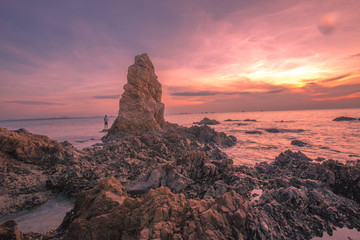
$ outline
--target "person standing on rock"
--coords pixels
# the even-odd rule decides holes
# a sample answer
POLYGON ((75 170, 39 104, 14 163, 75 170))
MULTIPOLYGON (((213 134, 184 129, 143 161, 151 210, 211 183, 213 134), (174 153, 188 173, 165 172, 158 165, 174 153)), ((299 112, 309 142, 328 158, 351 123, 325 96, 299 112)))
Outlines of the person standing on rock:
POLYGON ((109 119, 107 116, 108 115, 105 115, 104 120, 104 129, 108 129, 108 125, 109 119))

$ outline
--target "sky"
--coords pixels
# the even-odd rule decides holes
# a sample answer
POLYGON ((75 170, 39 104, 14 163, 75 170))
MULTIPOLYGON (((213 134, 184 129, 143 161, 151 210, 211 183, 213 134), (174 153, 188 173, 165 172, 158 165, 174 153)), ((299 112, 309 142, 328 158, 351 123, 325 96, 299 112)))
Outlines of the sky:
POLYGON ((77 117, 109 115, 117 115, 119 101, 126 81, 127 69, 134 61, 134 55, 147 53, 154 64, 156 74, 163 87, 162 101, 165 105, 165 113, 249 111, 345 108, 360 108, 360 0, 304 0, 300 1, 286 0, 124 0, 115 1, 75 0, 50 1, 46 0, 27 1, 0 0, 0 120, 12 119, 52 117, 77 117))

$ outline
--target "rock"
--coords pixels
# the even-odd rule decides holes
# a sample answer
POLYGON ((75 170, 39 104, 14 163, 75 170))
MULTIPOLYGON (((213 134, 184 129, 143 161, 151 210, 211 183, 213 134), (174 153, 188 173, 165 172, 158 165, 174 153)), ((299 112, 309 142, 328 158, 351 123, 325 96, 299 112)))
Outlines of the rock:
POLYGON ((0 225, 0 239, 3 240, 20 240, 20 233, 16 222, 12 220, 10 220, 0 225))
POLYGON ((164 175, 159 168, 155 168, 157 169, 150 169, 143 174, 139 175, 139 176, 136 180, 132 182, 127 186, 128 192, 134 195, 136 195, 143 194, 147 192, 151 189, 154 189, 160 187, 162 178, 164 175))
POLYGON ((101 191, 85 192, 76 200, 77 204, 67 218, 63 229, 57 229, 63 233, 65 239, 103 239, 101 240, 111 239, 206 239, 210 236, 215 237, 212 239, 242 239, 245 233, 249 208, 249 203, 235 192, 228 192, 218 197, 211 202, 200 200, 187 200, 183 194, 174 194, 167 188, 162 187, 150 190, 142 199, 136 199, 128 197, 123 191, 113 192, 113 199, 123 199, 118 205, 114 205, 111 209, 100 210, 96 215, 91 214, 91 210, 87 211, 87 209, 94 209, 94 203, 97 202, 108 201, 101 196, 105 195, 106 190, 100 190, 104 187, 112 189, 112 185, 121 186, 115 181, 107 182, 106 186, 95 188, 101 191))
POLYGON ((292 166, 299 166, 299 165, 308 163, 312 161, 312 159, 308 158, 306 155, 299 151, 300 152, 293 152, 289 150, 288 150, 283 153, 282 153, 277 157, 276 157, 274 162, 273 163, 273 164, 282 168, 292 166))
POLYGON ((308 144, 299 140, 292 140, 291 143, 291 145, 295 145, 301 147, 303 147, 307 145, 308 144))
POLYGON ((215 144, 219 145, 223 147, 230 147, 235 145, 237 141, 236 137, 232 136, 233 135, 227 136, 225 133, 221 132, 217 132, 213 129, 206 125, 202 126, 193 126, 185 130, 186 134, 187 133, 192 135, 186 136, 190 139, 194 139, 194 138, 198 141, 202 143, 209 144, 215 144))
POLYGON ((331 232, 335 227, 353 226, 360 230, 360 216, 357 214, 360 209, 359 203, 358 184, 360 173, 359 163, 355 162, 350 162, 346 164, 341 164, 332 160, 323 161, 320 165, 300 152, 293 152, 288 150, 278 156, 274 162, 257 164, 255 168, 260 172, 259 178, 263 180, 263 186, 265 189, 256 206, 257 211, 252 212, 254 218, 250 220, 249 232, 261 239, 310 239, 315 236, 322 236, 324 231, 331 232), (273 231, 273 229, 281 229, 278 231, 273 231))
POLYGON ((236 125, 241 126, 245 126, 249 124, 247 123, 239 123, 236 125))
POLYGON ((263 129, 266 131, 272 133, 278 133, 281 131, 279 129, 275 128, 271 128, 267 129, 263 129))
POLYGON ((246 134, 262 134, 262 132, 260 131, 255 130, 253 131, 245 131, 246 134))
POLYGON ((82 152, 74 148, 70 143, 62 144, 45 136, 29 133, 26 129, 21 129, 14 131, 9 130, 4 128, 0 128, 0 151, 10 157, 14 158, 19 161, 29 164, 33 164, 45 169, 51 168, 54 164, 62 164, 66 163, 70 159, 82 155, 82 152))
POLYGON ((334 121, 352 121, 359 120, 359 119, 351 117, 350 117, 340 116, 342 117, 338 117, 334 119, 332 120, 334 121))
MULTIPOLYGON (((6 129, 0 128, 0 190, 1 194, 0 199, 0 215, 4 215, 24 209, 29 209, 44 203, 53 197, 52 189, 49 189, 47 183, 55 174, 56 170, 67 164, 72 164, 75 159, 85 157, 85 153, 76 149, 69 143, 60 143, 45 136, 30 133, 24 129, 12 131, 6 129)), ((68 185, 65 187, 69 188, 72 187, 68 185)))
POLYGON ((314 158, 315 161, 320 162, 324 161, 325 159, 326 158, 318 157, 315 159, 314 158))
POLYGON ((223 120, 227 122, 237 121, 241 121, 242 120, 237 120, 229 119, 225 119, 227 120, 223 120))
POLYGON ((210 119, 206 117, 205 118, 200 121, 201 122, 193 122, 193 124, 202 125, 216 125, 221 123, 219 122, 218 121, 214 119, 210 119))
POLYGON ((258 120, 254 119, 246 119, 243 121, 250 122, 256 122, 258 120))
POLYGON ((114 122, 108 134, 114 134, 119 131, 146 131, 157 130, 163 128, 165 124, 164 115, 164 105, 161 101, 162 91, 162 87, 155 74, 154 67, 150 59, 147 54, 145 54, 135 56, 135 63, 128 68, 127 83, 124 87, 124 93, 123 93, 119 103, 119 110, 117 119, 114 122))

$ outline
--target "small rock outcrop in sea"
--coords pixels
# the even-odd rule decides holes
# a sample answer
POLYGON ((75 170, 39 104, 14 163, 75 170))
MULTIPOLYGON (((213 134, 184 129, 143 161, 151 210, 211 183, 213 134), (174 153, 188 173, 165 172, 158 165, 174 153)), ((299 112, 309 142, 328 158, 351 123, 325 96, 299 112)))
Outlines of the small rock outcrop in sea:
POLYGON ((335 121, 351 121, 360 120, 360 119, 354 118, 355 117, 350 117, 340 116, 342 117, 338 117, 332 120, 335 121))
POLYGON ((304 142, 299 140, 292 140, 291 143, 291 145, 300 146, 298 147, 303 147, 307 145, 308 144, 304 142))
POLYGON ((202 125, 215 125, 220 124, 220 122, 214 119, 210 119, 206 117, 199 122, 193 122, 193 124, 202 125))
POLYGON ((266 131, 270 133, 278 133, 281 131, 279 129, 275 128, 270 128, 266 129, 263 129, 266 131))
POLYGON ((161 101, 162 93, 161 85, 156 76, 153 64, 147 54, 143 54, 135 56, 135 63, 128 68, 127 82, 124 86, 124 93, 123 93, 119 103, 119 112, 117 117, 110 130, 110 134, 119 131, 143 131, 160 129, 165 126, 164 111, 164 105, 161 101))
POLYGON ((225 119, 224 121, 227 122, 231 122, 242 121, 240 120, 226 119, 225 119))
POLYGON ((258 120, 254 119, 246 119, 242 121, 251 122, 256 122, 258 120))
POLYGON ((262 134, 262 132, 257 130, 252 130, 254 131, 245 131, 246 134, 262 134))

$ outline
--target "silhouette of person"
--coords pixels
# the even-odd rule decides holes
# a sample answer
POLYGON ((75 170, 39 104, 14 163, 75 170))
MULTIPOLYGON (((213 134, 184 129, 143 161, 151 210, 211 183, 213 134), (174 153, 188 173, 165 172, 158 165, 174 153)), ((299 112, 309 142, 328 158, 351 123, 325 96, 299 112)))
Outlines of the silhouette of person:
POLYGON ((104 128, 107 129, 108 129, 108 125, 109 119, 107 116, 108 115, 105 115, 104 120, 104 128))

